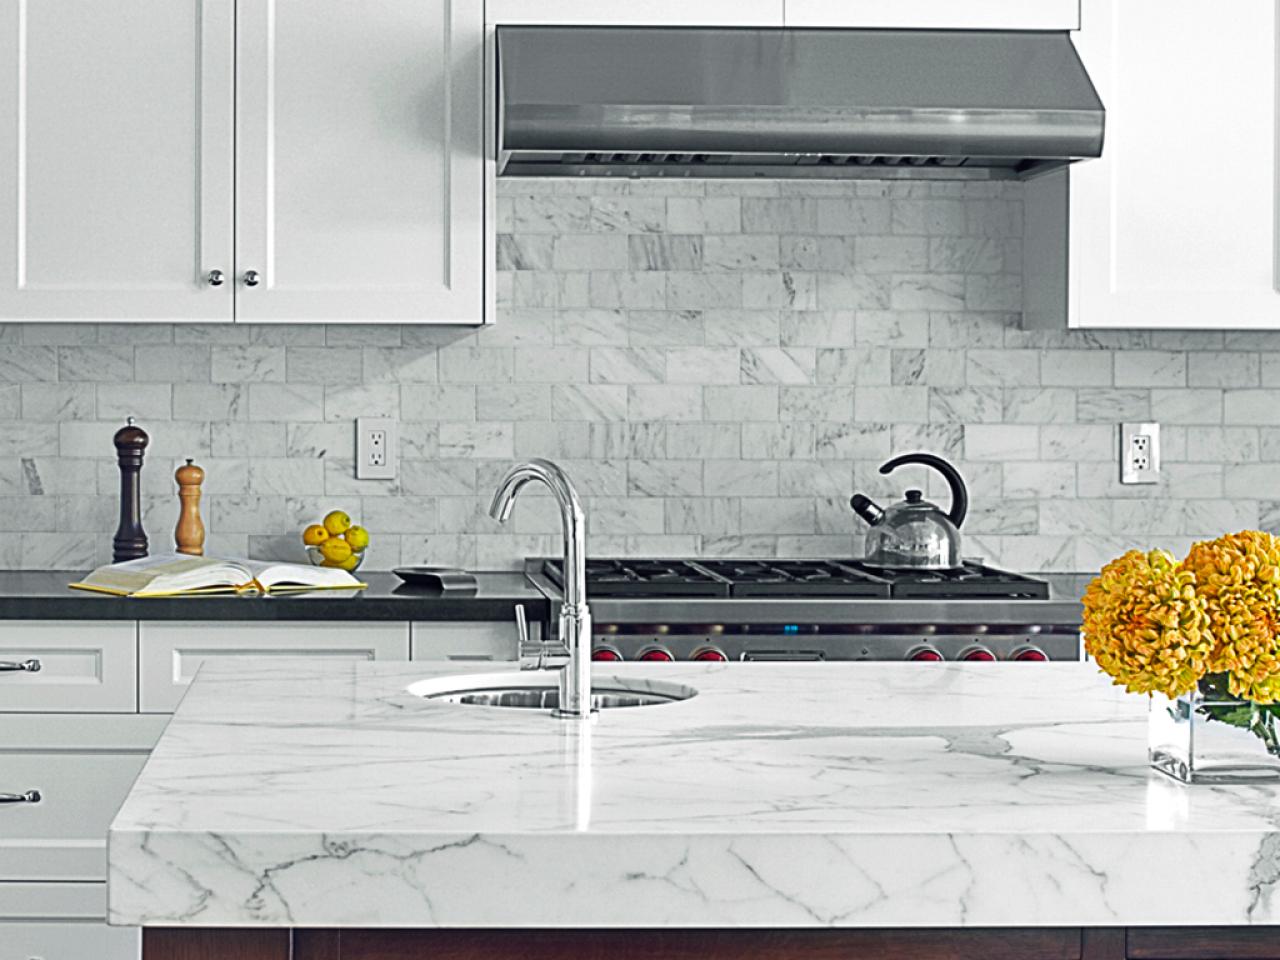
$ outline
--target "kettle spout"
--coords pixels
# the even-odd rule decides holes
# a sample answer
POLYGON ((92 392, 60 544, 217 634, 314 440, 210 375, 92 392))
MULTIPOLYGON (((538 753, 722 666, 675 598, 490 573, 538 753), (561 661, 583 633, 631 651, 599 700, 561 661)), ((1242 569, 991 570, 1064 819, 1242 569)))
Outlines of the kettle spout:
POLYGON ((851 497, 850 505, 856 514, 873 527, 882 521, 885 515, 885 511, 869 498, 862 494, 855 494, 851 497))

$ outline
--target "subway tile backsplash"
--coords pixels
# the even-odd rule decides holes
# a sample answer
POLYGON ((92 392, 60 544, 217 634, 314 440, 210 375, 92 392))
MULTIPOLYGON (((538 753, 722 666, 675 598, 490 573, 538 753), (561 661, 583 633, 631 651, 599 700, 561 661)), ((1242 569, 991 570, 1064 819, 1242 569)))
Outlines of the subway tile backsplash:
POLYGON ((372 531, 370 569, 417 561, 512 568, 526 555, 559 551, 558 518, 546 496, 521 501, 508 527, 498 527, 485 513, 489 494, 513 457, 547 456, 566 464, 586 499, 593 553, 853 555, 860 547, 859 524, 846 503, 855 488, 889 499, 915 483, 945 497, 937 483, 907 469, 886 481, 875 470, 892 453, 927 448, 956 460, 972 487, 965 553, 1024 570, 1091 569, 1131 545, 1184 548, 1194 539, 1250 525, 1280 531, 1280 333, 1141 331, 1036 332, 1019 328, 1021 197, 1019 184, 797 183, 707 181, 509 180, 499 184, 498 321, 491 329, 397 326, 90 324, 8 324, 0 334, 0 567, 85 567, 108 560, 117 517, 118 476, 110 436, 127 415, 136 416, 153 436, 144 474, 146 527, 154 550, 169 546, 177 514, 172 469, 191 456, 208 471, 203 508, 210 552, 302 559, 297 531, 332 507, 345 507, 372 531), (399 479, 360 482, 353 478, 354 417, 377 413, 401 420, 399 479), (1163 423, 1164 469, 1160 486, 1118 484, 1116 423, 1149 418, 1163 423))

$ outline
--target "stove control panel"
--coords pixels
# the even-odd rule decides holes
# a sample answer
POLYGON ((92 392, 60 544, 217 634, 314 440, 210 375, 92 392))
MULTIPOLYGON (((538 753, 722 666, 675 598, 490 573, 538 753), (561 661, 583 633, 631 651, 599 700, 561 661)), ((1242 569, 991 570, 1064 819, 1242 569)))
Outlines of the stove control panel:
POLYGON ((630 661, 660 662, 769 661, 802 661, 1015 662, 1074 661, 1082 659, 1079 629, 1061 626, 1034 625, 960 628, 918 625, 912 628, 820 625, 806 627, 799 625, 750 626, 706 625, 696 627, 668 625, 596 624, 592 659, 607 662, 630 661))

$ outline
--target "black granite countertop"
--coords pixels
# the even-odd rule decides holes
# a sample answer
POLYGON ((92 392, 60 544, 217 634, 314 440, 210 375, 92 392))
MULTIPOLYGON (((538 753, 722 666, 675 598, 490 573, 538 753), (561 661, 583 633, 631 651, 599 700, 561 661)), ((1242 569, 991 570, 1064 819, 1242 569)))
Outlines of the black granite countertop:
MULTIPOLYGON (((360 574, 369 585, 365 591, 326 591, 270 597, 225 595, 137 599, 121 598, 70 589, 67 585, 84 575, 73 571, 0 571, 0 620, 192 620, 303 621, 310 620, 383 621, 506 620, 513 617, 516 604, 524 605, 530 620, 546 620, 551 612, 547 599, 518 572, 478 573, 475 593, 443 592, 402 583, 394 574, 374 572, 360 574)), ((1094 573, 1037 574, 1052 584, 1051 602, 1076 604, 1094 573)), ((892 603, 906 614, 909 601, 897 600, 892 603)), ((973 600, 965 606, 971 613, 973 600)))
POLYGON ((384 621, 511 620, 516 604, 524 605, 529 620, 546 619, 549 610, 544 596, 519 573, 478 573, 475 593, 446 592, 404 584, 394 574, 371 572, 360 574, 369 587, 362 591, 325 591, 269 597, 225 595, 129 599, 70 589, 67 585, 84 575, 73 571, 0 571, 0 620, 137 620, 160 621, 189 620, 297 621, 317 620, 384 621))

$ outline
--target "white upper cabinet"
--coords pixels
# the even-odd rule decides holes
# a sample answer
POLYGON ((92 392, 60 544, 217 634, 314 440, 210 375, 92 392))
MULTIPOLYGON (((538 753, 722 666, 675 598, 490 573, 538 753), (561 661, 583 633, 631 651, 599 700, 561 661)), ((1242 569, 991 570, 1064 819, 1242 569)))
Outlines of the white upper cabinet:
POLYGON ((1075 30, 1080 24, 1080 0, 785 0, 785 25, 793 27, 825 27, 915 29, 1025 30, 1075 30))
POLYGON ((236 320, 241 321, 411 321, 479 323, 482 319, 485 281, 484 28, 482 3, 447 0, 380 0, 372 4, 344 0, 239 0, 237 25, 236 200, 236 320))
POLYGON ((1070 179, 1069 325, 1079 327, 1280 328, 1280 297, 1277 293, 1277 76, 1277 0, 1240 0, 1227 6, 1206 0, 1084 0, 1077 47, 1107 109, 1104 157, 1073 166, 1070 179))
POLYGON ((75 319, 229 321, 232 317, 232 181, 233 0, 131 0, 123 4, 96 0, 6 0, 0 4, 0 317, 39 320, 75 319), (207 281, 212 271, 220 269, 227 280, 218 288, 207 281))
POLYGON ((0 3, 0 318, 210 321, 359 321, 483 323, 493 252, 485 237, 493 168, 486 153, 484 0, 128 0, 5 0, 0 3))

